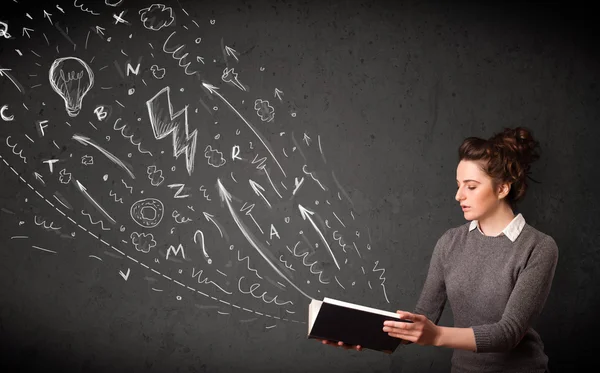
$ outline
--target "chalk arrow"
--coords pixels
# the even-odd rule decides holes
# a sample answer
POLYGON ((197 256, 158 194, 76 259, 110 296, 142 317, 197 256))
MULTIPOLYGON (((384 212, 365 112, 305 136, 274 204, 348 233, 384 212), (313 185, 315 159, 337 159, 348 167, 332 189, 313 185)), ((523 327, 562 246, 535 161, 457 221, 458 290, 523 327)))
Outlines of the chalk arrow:
POLYGON ((14 78, 7 72, 12 70, 11 69, 1 68, 0 66, 0 77, 4 77, 4 76, 11 80, 11 81, 20 92, 23 93, 22 89, 20 88, 20 84, 18 84, 14 78))
POLYGON ((275 88, 274 92, 274 96, 277 97, 281 102, 282 100, 281 95, 283 95, 283 92, 277 88, 275 88))
POLYGON ((88 201, 92 203, 96 209, 100 212, 113 224, 117 223, 88 193, 86 188, 77 180, 75 180, 75 182, 78 188, 88 201))
POLYGON ((217 96, 224 102, 237 114, 259 139, 263 145, 267 150, 275 162, 279 167, 285 177, 287 176, 285 172, 275 156, 271 148, 267 143, 266 139, 257 131, 258 130, 242 116, 233 105, 232 105, 218 92, 218 88, 208 83, 202 83, 205 88, 212 94, 217 96))
POLYGON ((214 215, 210 214, 206 212, 203 212, 203 214, 207 221, 209 221, 213 223, 218 229, 222 238, 223 238, 223 233, 218 223, 214 218, 214 215))
POLYGON ((306 143, 308 147, 310 145, 310 141, 312 141, 310 137, 305 133, 304 134, 304 135, 303 139, 306 143))
POLYGON ((338 269, 340 269, 340 267, 329 245, 324 236, 315 223, 312 218, 313 212, 305 208, 301 205, 299 203, 298 207, 300 211, 301 215, 304 220, 308 219, 321 238, 321 240, 325 245, 326 246, 338 269))
POLYGON ((104 32, 103 32, 105 29, 99 26, 96 26, 96 33, 99 34, 104 35, 104 32))
POLYGON ((219 93, 217 91, 219 88, 211 84, 207 83, 202 83, 205 88, 208 89, 211 94, 215 94, 219 93))
MULTIPOLYGON (((232 205, 232 196, 224 187, 219 178, 217 178, 217 183, 220 197, 227 205, 228 209, 236 224, 246 239, 251 245, 269 265, 273 270, 291 285, 303 295, 309 299, 314 299, 304 292, 296 285, 283 273, 280 270, 275 264, 276 260, 271 252, 261 244, 238 216, 235 211, 232 205)), ((284 270, 291 276, 292 276, 291 272, 285 268, 284 270)))
POLYGON ((29 38, 30 38, 29 31, 35 31, 32 29, 28 29, 30 28, 23 27, 22 32, 22 36, 23 36, 27 35, 28 37, 29 38))
POLYGON ((133 173, 122 161, 102 147, 94 142, 89 138, 78 134, 74 134, 72 138, 85 146, 90 145, 98 150, 110 160, 117 165, 127 172, 132 179, 135 179, 135 175, 133 173))
POLYGON ((236 52, 233 48, 226 46, 225 45, 225 50, 227 54, 228 55, 236 59, 237 62, 239 62, 239 60, 236 54, 237 54, 237 50, 236 52))
POLYGON ((45 183, 41 175, 38 173, 34 171, 34 175, 36 179, 38 179, 44 186, 45 184, 45 183))
POLYGON ((121 271, 119 271, 119 273, 125 281, 127 281, 130 273, 130 269, 129 267, 126 274, 121 271))
POLYGON ((269 202, 265 196, 261 193, 265 191, 264 187, 250 179, 249 178, 249 182, 254 192, 259 196, 263 198, 263 199, 269 207, 270 208, 272 208, 271 204, 269 202))
POLYGON ((51 19, 52 14, 49 13, 44 10, 43 11, 44 15, 43 16, 44 18, 48 18, 49 22, 53 25, 53 23, 51 19))
POLYGON ((203 57, 199 56, 196 57, 197 61, 198 62, 202 62, 200 63, 205 64, 204 59, 203 57))

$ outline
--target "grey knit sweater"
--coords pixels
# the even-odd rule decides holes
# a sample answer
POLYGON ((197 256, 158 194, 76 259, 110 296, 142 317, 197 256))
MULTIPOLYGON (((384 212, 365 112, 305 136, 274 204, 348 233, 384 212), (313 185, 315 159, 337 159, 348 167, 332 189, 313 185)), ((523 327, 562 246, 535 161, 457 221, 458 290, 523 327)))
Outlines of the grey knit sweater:
POLYGON ((548 359, 544 351, 544 345, 539 335, 532 327, 543 308, 550 290, 558 258, 558 248, 552 237, 541 232, 525 223, 514 243, 504 234, 495 237, 483 235, 479 229, 469 230, 470 223, 447 230, 437 242, 431 258, 428 274, 414 313, 423 314, 437 325, 447 299, 454 315, 454 327, 472 328, 475 336, 476 352, 454 349, 452 360, 452 373, 475 372, 546 372, 548 359))

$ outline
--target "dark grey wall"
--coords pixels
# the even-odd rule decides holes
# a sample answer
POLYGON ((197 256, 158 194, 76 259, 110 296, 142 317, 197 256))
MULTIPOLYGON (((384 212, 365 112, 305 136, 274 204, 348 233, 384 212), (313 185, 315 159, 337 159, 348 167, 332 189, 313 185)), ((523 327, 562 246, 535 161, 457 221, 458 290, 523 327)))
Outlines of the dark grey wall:
MULTIPOLYGON (((448 372, 452 350, 410 345, 392 355, 338 350, 306 339, 308 298, 328 296, 395 311, 413 309, 423 284, 434 243, 446 229, 465 223, 454 197, 456 150, 464 136, 487 137, 507 126, 527 125, 542 144, 542 159, 534 166, 531 190, 519 210, 532 226, 555 237, 561 255, 546 308, 534 327, 542 336, 553 372, 572 372, 590 356, 597 331, 598 197, 598 58, 585 10, 570 11, 559 5, 485 5, 381 2, 171 1, 173 21, 163 12, 143 13, 152 3, 103 1, 53 2, 36 7, 21 0, 6 4, 0 18, 9 27, 0 38, 0 67, 1 106, 7 105, 0 126, 0 280, 0 333, 3 368, 98 372, 132 371, 265 372, 448 372), (62 57, 80 57, 95 74, 78 116, 69 117, 64 103, 48 82, 52 63, 62 57), (154 131, 146 102, 167 86, 174 114, 185 109, 170 122, 166 94, 154 108, 154 131), (151 224, 157 210, 139 204, 145 198, 162 208, 163 217, 155 227, 140 226, 130 212, 139 206, 138 222, 151 224), (220 199, 219 182, 232 197, 220 199), (140 71, 126 73, 128 61, 140 71), (302 215, 299 205, 313 213, 302 215)), ((447 307, 440 323, 452 326, 451 308, 447 307)))

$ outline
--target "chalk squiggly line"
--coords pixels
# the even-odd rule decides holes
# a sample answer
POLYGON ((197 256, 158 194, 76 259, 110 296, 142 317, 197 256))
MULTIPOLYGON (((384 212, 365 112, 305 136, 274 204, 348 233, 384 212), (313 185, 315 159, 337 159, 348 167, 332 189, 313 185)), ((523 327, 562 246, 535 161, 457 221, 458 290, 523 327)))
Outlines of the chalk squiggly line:
POLYGON ((138 141, 137 143, 133 141, 133 134, 129 135, 125 135, 125 130, 127 127, 127 123, 126 123, 120 127, 117 128, 117 125, 121 119, 122 118, 117 118, 113 126, 113 129, 119 131, 123 137, 129 140, 132 145, 137 146, 138 151, 142 154, 149 154, 150 156, 154 156, 151 152, 141 148, 141 141, 138 141))
POLYGON ((123 179, 122 181, 123 184, 130 192, 131 195, 133 191, 133 187, 127 185, 124 181, 123 179))
POLYGON ((58 230, 62 228, 60 227, 53 227, 53 222, 51 222, 49 226, 46 225, 46 221, 45 219, 40 222, 38 222, 38 215, 34 216, 34 223, 38 226, 42 226, 46 229, 58 230))
POLYGON ((289 304, 293 305, 293 301, 286 301, 282 303, 278 302, 277 299, 278 295, 272 298, 271 300, 267 301, 265 297, 267 293, 266 291, 261 294, 263 295, 257 296, 253 292, 260 287, 260 284, 256 283, 250 286, 249 290, 245 291, 241 289, 241 282, 244 277, 245 279, 245 276, 241 276, 238 281, 238 289, 241 293, 245 294, 249 294, 253 296, 254 298, 259 299, 260 299, 267 304, 270 304, 274 302, 275 304, 279 306, 289 304))
POLYGON ((379 261, 375 261, 375 265, 373 268, 373 272, 378 271, 382 271, 381 275, 380 275, 379 279, 382 280, 381 285, 383 289, 384 295, 386 299, 387 302, 390 303, 387 297, 384 284, 385 283, 385 279, 383 276, 385 272, 385 268, 375 269, 379 263, 379 261))
POLYGON ((18 143, 14 144, 16 145, 11 145, 9 144, 9 140, 11 136, 8 136, 6 139, 6 143, 8 147, 12 149, 12 153, 19 156, 23 161, 25 163, 27 163, 27 159, 22 155, 23 149, 18 153, 17 153, 15 149, 18 145, 18 143))
POLYGON ((102 220, 96 221, 98 222, 93 222, 90 214, 85 212, 83 209, 81 212, 81 214, 88 217, 91 224, 94 225, 100 224, 102 230, 110 230, 110 228, 105 228, 102 220))
MULTIPOLYGON (((246 308, 225 300, 214 297, 199 290, 184 284, 179 281, 168 276, 126 254, 100 237, 79 224, 41 194, 10 165, 2 155, 0 155, 0 159, 5 163, 16 176, 19 179, 42 199, 59 213, 68 219, 71 223, 79 228, 86 233, 113 250, 119 254, 124 258, 126 258, 146 269, 154 272, 158 275, 180 286, 185 289, 188 289, 203 296, 208 299, 212 299, 225 304, 236 308, 245 312, 252 313, 265 317, 269 317, 273 319, 292 322, 292 323, 305 324, 307 322, 303 321, 294 320, 279 316, 263 313, 246 308)), ((115 254, 104 251, 106 254, 112 256, 119 258, 121 258, 115 254)), ((159 289, 151 288, 156 291, 163 291, 159 289)), ((294 313, 292 312, 285 310, 289 313, 294 313)))
POLYGON ((292 270, 295 271, 295 270, 296 269, 292 268, 292 264, 288 264, 286 260, 282 259, 283 255, 280 255, 279 260, 280 262, 284 264, 287 268, 292 270))
POLYGON ((211 280, 207 279, 209 278, 207 277, 202 280, 201 279, 203 271, 204 270, 200 270, 198 273, 194 273, 194 267, 192 270, 192 278, 198 275, 198 283, 201 284, 208 284, 208 283, 212 284, 220 290, 225 293, 229 295, 233 294, 232 293, 227 291, 222 288, 217 284, 211 280))
POLYGON ((316 261, 310 264, 305 263, 305 258, 309 255, 308 251, 305 252, 301 254, 296 254, 296 249, 300 241, 298 241, 294 247, 293 252, 286 244, 286 247, 294 256, 298 257, 302 257, 302 264, 307 267, 309 267, 310 272, 313 274, 318 274, 318 280, 323 284, 328 284, 331 282, 324 282, 321 278, 322 273, 323 275, 323 270, 315 272, 313 270, 313 266, 319 262, 317 261, 316 261))
POLYGON ((123 204, 122 198, 117 199, 117 197, 116 193, 114 193, 111 189, 109 192, 109 196, 114 198, 115 202, 121 202, 119 203, 123 204))
POLYGON ((248 259, 247 262, 247 266, 248 270, 255 272, 256 276, 261 279, 263 279, 258 273, 255 269, 250 268, 249 261, 249 256, 243 257, 245 258, 240 258, 240 253, 238 249, 238 261, 242 261, 246 259, 248 259))
POLYGON ((204 186, 205 185, 201 185, 199 189, 199 190, 204 193, 203 194, 204 197, 207 201, 211 201, 210 197, 206 194, 207 190, 204 186))
POLYGON ((84 5, 83 4, 79 5, 77 5, 77 0, 75 0, 73 4, 73 6, 80 9, 81 11, 89 13, 96 16, 99 15, 100 15, 100 13, 96 13, 86 8, 83 8, 84 5))
POLYGON ((303 165, 302 169, 305 174, 311 176, 312 179, 316 181, 321 188, 325 191, 327 191, 327 189, 323 186, 319 180, 315 178, 312 172, 310 172, 306 171, 306 165, 303 165))
POLYGON ((337 230, 335 230, 332 235, 334 240, 337 241, 337 242, 342 249, 344 253, 348 253, 346 251, 346 247, 349 247, 349 245, 345 244, 343 237, 339 234, 337 230), (338 235, 336 238, 336 234, 338 235))

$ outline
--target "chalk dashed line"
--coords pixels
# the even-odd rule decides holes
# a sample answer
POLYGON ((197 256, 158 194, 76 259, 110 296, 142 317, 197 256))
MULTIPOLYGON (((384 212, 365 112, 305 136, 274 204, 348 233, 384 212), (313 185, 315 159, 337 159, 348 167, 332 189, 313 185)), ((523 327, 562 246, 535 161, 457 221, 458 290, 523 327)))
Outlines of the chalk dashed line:
POLYGON ((272 316, 248 309, 209 295, 185 285, 182 283, 169 277, 146 265, 132 258, 86 229, 80 225, 54 205, 36 190, 22 177, 18 173, 0 154, 0 158, 18 177, 20 179, 41 198, 78 227, 103 243, 107 246, 121 254, 123 256, 136 262, 146 268, 165 278, 166 278, 183 287, 191 289, 200 294, 206 297, 225 304, 231 306, 241 309, 247 312, 263 316, 271 317, 275 319, 297 323, 305 324, 307 322, 302 322, 295 320, 280 317, 276 316, 272 316))
POLYGON ((127 259, 128 257, 129 259, 134 261, 135 262, 139 264, 139 261, 138 260, 134 258, 129 256, 130 255, 127 255, 127 259))

